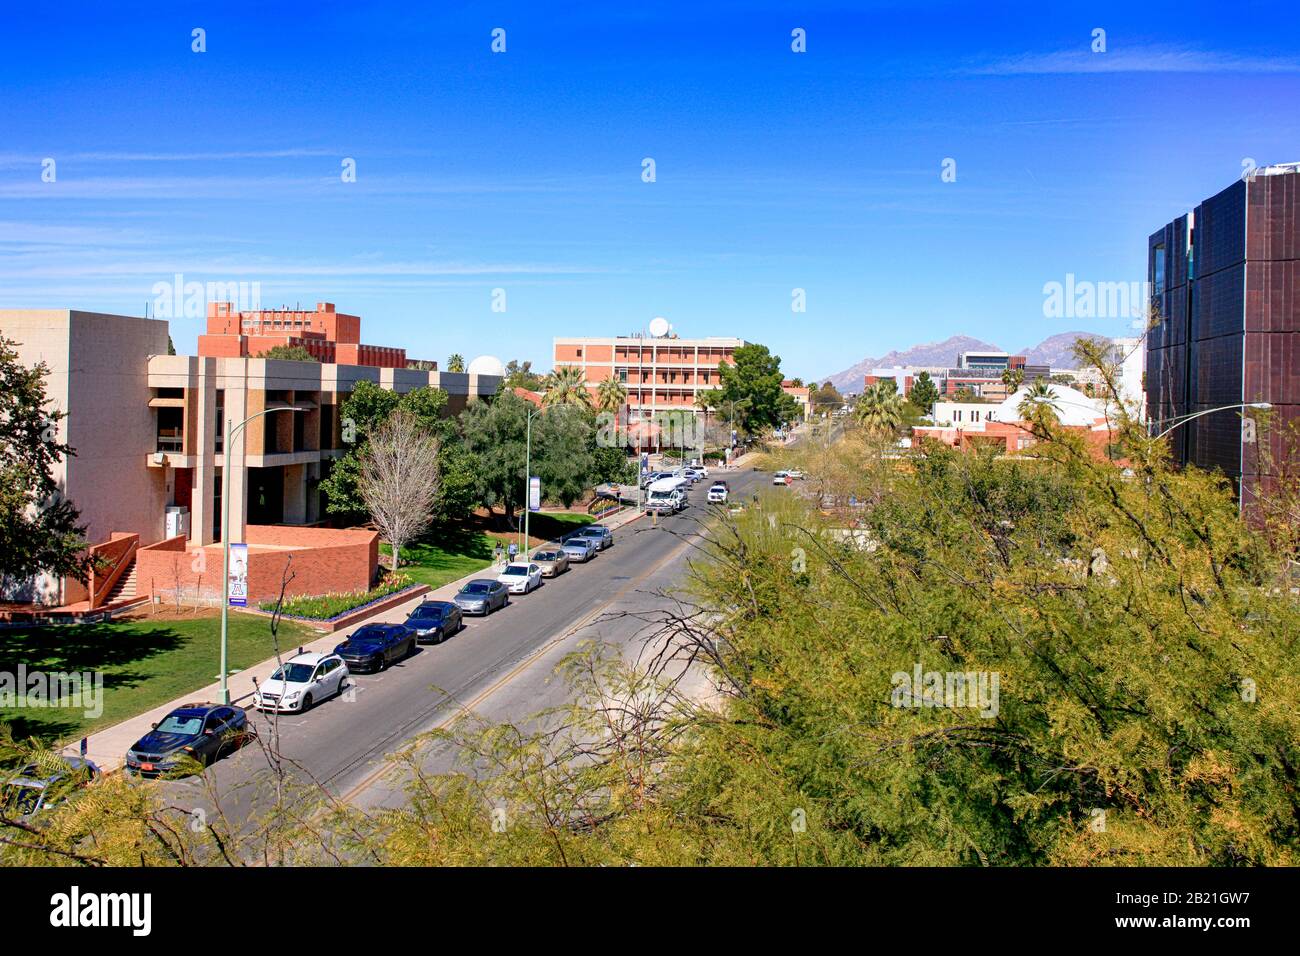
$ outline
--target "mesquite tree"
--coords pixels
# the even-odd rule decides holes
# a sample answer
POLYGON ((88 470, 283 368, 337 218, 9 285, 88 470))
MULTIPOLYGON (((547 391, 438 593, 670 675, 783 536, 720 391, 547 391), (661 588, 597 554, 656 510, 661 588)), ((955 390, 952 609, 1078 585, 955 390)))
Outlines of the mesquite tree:
POLYGON ((390 544, 392 551, 392 568, 395 572, 399 565, 401 548, 424 531, 433 520, 439 484, 439 442, 420 423, 416 416, 403 409, 397 409, 372 433, 368 446, 362 455, 358 491, 374 523, 390 544))

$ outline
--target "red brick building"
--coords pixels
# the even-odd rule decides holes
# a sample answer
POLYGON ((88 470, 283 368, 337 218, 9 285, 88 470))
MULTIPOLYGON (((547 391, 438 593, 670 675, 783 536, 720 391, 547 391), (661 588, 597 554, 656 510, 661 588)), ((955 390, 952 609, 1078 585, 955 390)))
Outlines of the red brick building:
POLYGON ((216 302, 208 304, 207 333, 198 337, 198 355, 205 357, 256 357, 275 347, 301 347, 322 363, 387 368, 407 368, 405 349, 360 344, 360 316, 336 312, 334 303, 320 302, 313 311, 261 309, 241 312, 230 302, 216 302))

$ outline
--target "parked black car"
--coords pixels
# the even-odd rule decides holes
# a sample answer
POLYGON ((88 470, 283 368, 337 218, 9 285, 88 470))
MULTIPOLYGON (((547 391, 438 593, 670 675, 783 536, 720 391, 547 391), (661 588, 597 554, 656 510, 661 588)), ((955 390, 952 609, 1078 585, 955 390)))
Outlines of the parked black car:
POLYGON ((347 639, 336 647, 334 652, 342 658, 352 673, 382 671, 393 662, 400 661, 414 651, 416 640, 415 633, 402 624, 389 624, 374 623, 363 625, 347 639))
POLYGON ((412 611, 405 623, 406 627, 413 632, 418 643, 440 643, 444 640, 464 627, 462 611, 454 602, 432 600, 423 602, 412 611))
POLYGON ((496 609, 505 607, 509 600, 507 586, 500 582, 490 579, 474 579, 467 583, 454 597, 454 601, 463 613, 487 615, 496 609))
POLYGON ((126 756, 126 768, 129 773, 152 777, 180 771, 187 758, 192 758, 205 767, 224 753, 239 748, 249 732, 247 714, 242 707, 209 703, 193 703, 175 709, 129 749, 126 756))

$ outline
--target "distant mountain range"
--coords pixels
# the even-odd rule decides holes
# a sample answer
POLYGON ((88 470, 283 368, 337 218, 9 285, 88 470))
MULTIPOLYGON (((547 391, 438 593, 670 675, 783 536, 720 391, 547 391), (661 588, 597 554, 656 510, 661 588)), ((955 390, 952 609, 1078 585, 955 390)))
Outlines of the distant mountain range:
MULTIPOLYGON (((871 369, 898 366, 956 366, 958 353, 969 351, 1005 351, 1000 346, 967 336, 957 335, 940 342, 917 345, 903 351, 892 351, 879 358, 868 357, 840 372, 817 379, 818 384, 830 380, 840 392, 862 392, 864 375, 871 369)), ((1073 368, 1076 364, 1070 348, 1077 337, 1103 339, 1107 337, 1087 332, 1065 332, 1050 336, 1034 346, 1015 350, 1010 354, 1024 355, 1029 365, 1048 365, 1055 369, 1073 368)))

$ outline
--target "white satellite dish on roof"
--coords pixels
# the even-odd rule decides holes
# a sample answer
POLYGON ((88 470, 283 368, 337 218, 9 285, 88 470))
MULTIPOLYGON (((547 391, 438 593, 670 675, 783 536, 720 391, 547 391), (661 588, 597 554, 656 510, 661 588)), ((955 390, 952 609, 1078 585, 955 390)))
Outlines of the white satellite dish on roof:
POLYGON ((670 325, 667 319, 663 317, 654 317, 649 324, 649 332, 654 337, 662 337, 668 334, 670 329, 670 325))
POLYGON ((506 371, 503 364, 496 356, 484 355, 473 359, 469 364, 467 370, 469 375, 504 377, 506 371))

